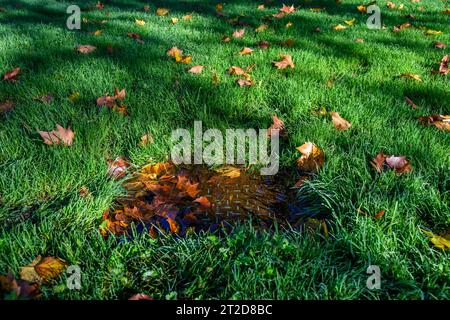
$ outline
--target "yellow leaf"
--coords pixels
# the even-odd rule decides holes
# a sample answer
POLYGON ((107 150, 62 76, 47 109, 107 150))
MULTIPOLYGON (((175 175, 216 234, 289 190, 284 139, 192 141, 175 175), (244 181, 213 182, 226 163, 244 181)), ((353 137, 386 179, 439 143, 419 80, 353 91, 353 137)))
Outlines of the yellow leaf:
POLYGON ((178 18, 175 17, 171 18, 171 20, 172 24, 176 24, 179 20, 178 18))
POLYGON ((180 62, 185 64, 189 64, 192 60, 192 56, 191 55, 183 56, 177 51, 175 51, 174 55, 176 62, 180 62))
POLYGON ((450 237, 450 235, 442 236, 436 235, 433 233, 432 232, 421 229, 421 231, 425 233, 426 235, 430 237, 430 241, 436 248, 443 249, 449 249, 450 247, 450 239, 446 239, 450 237))
POLYGON ((439 35, 444 34, 442 33, 444 32, 435 30, 429 29, 425 32, 425 35, 439 35))
POLYGON ((189 15, 185 15, 181 18, 184 20, 189 20, 193 18, 193 15, 191 14, 187 14, 189 15))
POLYGON ((91 34, 95 35, 93 36, 97 36, 101 35, 103 31, 101 30, 97 30, 91 34))
POLYGON ((353 26, 356 21, 355 17, 354 19, 348 20, 343 21, 346 22, 344 23, 350 26, 353 26))
POLYGON ((268 25, 267 24, 263 24, 261 25, 257 28, 254 30, 257 32, 261 32, 268 29, 268 25))
POLYGON ((214 170, 221 175, 232 179, 240 177, 241 173, 239 168, 238 167, 230 166, 224 166, 224 167, 214 170))
POLYGON ((223 8, 223 5, 219 3, 219 5, 218 3, 215 7, 217 12, 221 12, 223 8))
POLYGON ((144 26, 146 22, 143 20, 136 19, 135 22, 136 24, 140 26, 144 26))
POLYGON ((285 26, 287 28, 289 28, 293 26, 293 23, 292 22, 288 22, 285 26))
POLYGON ((54 279, 60 275, 67 267, 67 263, 63 260, 59 258, 55 257, 47 257, 42 259, 41 256, 37 256, 30 264, 25 266, 21 268, 20 273, 21 279, 34 283, 50 283, 54 279))
POLYGON ((73 103, 80 97, 80 93, 79 92, 75 92, 73 93, 68 97, 69 101, 71 101, 73 103))
POLYGON ((322 11, 324 9, 320 8, 310 8, 310 11, 313 12, 318 13, 322 11))
POLYGON ((403 73, 399 76, 403 78, 408 78, 413 79, 417 81, 422 81, 421 77, 419 75, 411 73, 403 73))
POLYGON ((367 8, 363 5, 359 5, 358 7, 357 5, 357 10, 362 13, 366 13, 367 12, 367 8))
POLYGON ((169 13, 169 9, 165 8, 157 8, 156 13, 159 16, 163 16, 168 14, 169 13))
POLYGON ((339 24, 332 29, 337 30, 343 30, 347 28, 347 27, 344 26, 340 24, 339 24))

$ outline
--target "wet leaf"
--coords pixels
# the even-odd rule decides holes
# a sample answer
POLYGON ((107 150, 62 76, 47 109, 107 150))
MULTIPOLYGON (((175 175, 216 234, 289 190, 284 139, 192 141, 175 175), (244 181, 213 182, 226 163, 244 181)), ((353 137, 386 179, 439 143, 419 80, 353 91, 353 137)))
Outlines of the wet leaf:
POLYGON ((113 178, 115 179, 119 179, 124 177, 125 176, 130 165, 123 157, 118 157, 114 160, 108 160, 108 175, 113 178))

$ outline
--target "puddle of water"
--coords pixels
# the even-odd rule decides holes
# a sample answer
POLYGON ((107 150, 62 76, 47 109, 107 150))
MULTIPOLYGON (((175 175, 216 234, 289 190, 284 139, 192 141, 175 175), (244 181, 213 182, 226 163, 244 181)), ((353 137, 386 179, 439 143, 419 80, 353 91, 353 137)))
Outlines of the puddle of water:
POLYGON ((170 233, 182 236, 203 231, 229 231, 234 227, 242 222, 251 220, 255 227, 265 229, 269 228, 275 224, 281 226, 310 224, 321 225, 321 221, 301 217, 302 210, 295 205, 295 196, 296 190, 286 186, 279 175, 271 176, 263 176, 256 172, 251 172, 239 167, 229 166, 214 170, 202 165, 176 166, 170 163, 160 163, 145 166, 123 183, 128 192, 126 197, 117 199, 114 209, 106 211, 103 215, 104 221, 100 230, 104 236, 110 233, 120 235, 129 233, 131 225, 135 223, 139 232, 149 232, 152 236, 157 237, 159 233, 170 233))

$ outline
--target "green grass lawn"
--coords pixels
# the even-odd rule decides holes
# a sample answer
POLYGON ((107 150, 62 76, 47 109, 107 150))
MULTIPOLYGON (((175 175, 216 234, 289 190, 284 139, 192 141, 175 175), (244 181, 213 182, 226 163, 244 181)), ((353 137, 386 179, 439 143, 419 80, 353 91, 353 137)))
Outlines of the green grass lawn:
MULTIPOLYGON (((66 9, 72 2, 45 0, 1 1, 6 11, 0 13, 0 74, 19 66, 23 71, 17 83, 0 81, 0 101, 12 100, 17 106, 0 117, 0 275, 11 271, 18 277, 20 268, 39 256, 57 256, 82 268, 82 290, 67 290, 65 274, 55 284, 42 286, 45 299, 125 299, 139 291, 159 299, 450 299, 450 253, 433 247, 420 228, 437 232, 450 226, 449 133, 418 122, 417 117, 450 113, 450 89, 448 76, 430 73, 449 50, 432 48, 433 40, 450 44, 450 16, 441 13, 449 4, 442 0, 402 1, 404 10, 388 9, 385 0, 378 1, 385 30, 370 30, 366 26, 367 15, 358 12, 359 0, 343 0, 339 6, 332 1, 292 1, 300 9, 281 19, 274 19, 267 31, 254 33, 265 15, 278 12, 283 1, 265 3, 266 11, 256 9, 263 1, 223 1, 223 13, 247 22, 245 36, 224 44, 221 39, 239 28, 216 16, 216 1, 196 0, 174 1, 104 1, 104 10, 82 10, 82 16, 90 21, 74 32, 66 29, 66 9), (107 160, 125 155, 135 167, 168 159, 171 147, 170 132, 177 128, 193 128, 194 120, 202 120, 204 128, 269 128, 274 113, 284 120, 290 136, 281 144, 281 168, 294 167, 299 154, 295 148, 311 140, 325 152, 325 166, 298 191, 299 204, 307 206, 322 200, 329 214, 330 236, 289 231, 261 234, 245 224, 226 237, 205 234, 178 239, 170 237, 155 240, 144 234, 128 239, 113 237, 103 239, 98 230, 104 212, 124 190, 119 181, 108 178, 107 160), (387 154, 404 155, 411 161, 413 172, 401 175, 388 171, 378 175, 369 163, 381 149, 387 154), (72 128, 76 135, 72 147, 45 145, 36 130, 53 130, 56 124, 72 128), (127 89, 128 117, 96 105, 95 100, 106 93, 112 94, 115 87, 127 89), (176 45, 194 58, 191 64, 207 66, 201 75, 186 73, 187 67, 166 56, 166 50, 176 45), (241 89, 225 71, 231 66, 251 66, 255 86, 241 89), (336 131, 328 117, 315 116, 310 110, 323 107, 338 112, 353 125, 348 131, 336 131), (366 289, 368 265, 379 265, 383 282, 379 291, 366 289), (291 70, 276 70, 271 64, 282 52, 292 55, 296 67, 291 70), (74 51, 75 45, 95 45, 98 50, 85 56, 74 51), (392 28, 408 21, 407 14, 413 14, 412 27, 393 33, 392 28), (150 131, 155 143, 140 146, 140 137, 150 131), (358 213, 358 209, 373 215, 384 209, 385 215, 379 221, 358 213), (355 18, 356 24, 336 32, 333 27, 355 18), (423 82, 398 77, 402 73, 420 74, 423 82), (47 104, 32 98, 50 93, 55 99, 47 104), (254 46, 260 40, 268 40, 272 46, 265 51, 254 46), (255 48, 254 54, 241 56, 237 53, 245 46, 255 48), (158 6, 170 9, 168 16, 156 16, 158 6), (141 34, 144 45, 126 35, 130 32, 141 34), (296 42, 291 48, 276 44, 291 38, 296 42), (414 110, 404 102, 406 95, 420 107, 414 110), (443 31, 443 35, 425 36, 426 29, 443 31), (91 194, 82 198, 79 189, 86 186, 91 194), (72 103, 67 97, 78 91, 80 97, 72 103), (214 72, 220 78, 218 85, 211 82, 214 72), (193 13, 192 20, 181 20, 182 15, 193 13), (145 20, 145 26, 136 25, 135 19, 145 20), (177 24, 170 23, 171 16, 180 18, 177 24), (100 29, 104 31, 97 37, 90 33, 100 29), (326 8, 318 13, 309 8, 326 8), (103 25, 91 21, 109 20, 103 25), (148 3, 150 11, 141 10, 148 3)), ((83 9, 96 3, 76 1, 83 9)))

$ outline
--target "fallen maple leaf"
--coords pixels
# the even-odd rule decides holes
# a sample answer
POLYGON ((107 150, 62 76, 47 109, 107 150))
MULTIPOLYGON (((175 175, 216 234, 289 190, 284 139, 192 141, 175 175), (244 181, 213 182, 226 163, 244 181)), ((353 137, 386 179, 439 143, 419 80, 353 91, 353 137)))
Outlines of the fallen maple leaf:
POLYGON ((374 217, 374 219, 378 220, 379 219, 385 214, 385 210, 380 210, 374 217))
POLYGON ((253 86, 253 84, 254 84, 252 80, 245 79, 239 78, 237 80, 236 78, 236 83, 241 87, 246 87, 253 86))
POLYGON ((165 8, 157 8, 156 13, 156 15, 160 16, 164 16, 168 14, 169 13, 169 9, 165 8))
POLYGON ((301 146, 296 149, 303 155, 297 159, 297 165, 298 169, 307 172, 314 172, 318 170, 323 166, 324 162, 324 154, 322 150, 317 147, 314 143, 310 142, 306 142, 301 146))
POLYGON ((129 32, 131 33, 127 33, 127 36, 136 40, 138 43, 143 44, 145 43, 143 42, 145 41, 141 40, 141 38, 140 34, 129 32))
POLYGON ((78 52, 83 54, 87 54, 92 52, 96 50, 97 48, 95 46, 89 45, 79 45, 74 49, 78 52))
POLYGON ((68 100, 73 103, 77 101, 80 96, 80 93, 78 92, 74 92, 68 96, 68 100))
POLYGON ((193 18, 193 14, 191 13, 191 14, 185 15, 181 18, 184 20, 191 20, 193 18))
POLYGON ((130 297, 128 300, 132 301, 137 300, 154 300, 154 298, 153 298, 148 295, 141 293, 137 293, 139 294, 136 294, 130 297))
POLYGON ((229 36, 225 36, 220 40, 225 43, 232 41, 231 40, 231 38, 229 36))
POLYGON ((115 105, 116 107, 116 100, 122 100, 125 98, 126 94, 125 88, 120 91, 116 88, 115 89, 115 94, 112 96, 107 96, 109 95, 99 97, 96 102, 98 107, 105 106, 111 108, 113 108, 115 105))
POLYGON ((444 33, 441 31, 431 29, 427 29, 429 30, 426 30, 425 35, 429 36, 432 35, 440 35, 444 33))
POLYGON ((393 2, 389 1, 386 6, 391 9, 395 8, 396 6, 393 2))
POLYGON ((11 110, 15 107, 15 104, 9 101, 3 101, 5 102, 0 102, 0 113, 5 113, 11 110))
POLYGON ((89 33, 95 36, 100 36, 102 34, 103 30, 96 30, 96 31, 89 33))
POLYGON ((124 177, 129 166, 131 165, 122 157, 118 157, 114 160, 108 160, 108 175, 113 178, 115 179, 119 179, 124 177))
POLYGON ((443 249, 449 249, 450 247, 450 235, 448 234, 446 234, 442 236, 437 235, 432 232, 421 229, 421 231, 425 233, 430 239, 430 241, 436 248, 443 249))
POLYGON ((293 23, 289 21, 285 26, 285 28, 289 28, 293 26, 293 23))
POLYGON ((17 82, 18 81, 18 77, 21 73, 21 68, 19 67, 17 67, 13 69, 9 71, 8 71, 4 74, 3 79, 5 81, 13 82, 17 82))
POLYGON ((407 173, 412 171, 412 167, 409 162, 406 158, 405 156, 385 156, 382 151, 381 153, 380 153, 376 156, 377 157, 373 160, 372 165, 380 173, 382 170, 384 163, 386 163, 387 167, 391 169, 394 169, 398 174, 407 173), (384 162, 381 161, 384 160, 384 162))
POLYGON ((372 167, 374 167, 378 173, 381 173, 382 170, 385 162, 386 156, 383 152, 384 151, 380 151, 376 156, 371 162, 372 167))
POLYGON ((263 40, 261 42, 260 40, 257 44, 259 48, 264 49, 268 49, 270 45, 271 44, 267 41, 263 40))
POLYGON ((261 32, 267 30, 269 26, 267 24, 264 24, 260 25, 257 29, 256 27, 255 32, 261 32))
POLYGON ((5 293, 7 295, 16 299, 24 300, 27 299, 36 299, 40 298, 41 294, 39 290, 39 285, 36 283, 31 284, 26 281, 14 278, 13 274, 10 272, 5 276, 0 274, 0 299, 3 299, 1 293, 5 293))
POLYGON ((235 30, 232 35, 235 38, 239 38, 243 37, 245 33, 245 29, 237 29, 239 30, 235 30))
POLYGON ((67 146, 71 146, 75 135, 71 128, 64 128, 58 124, 56 126, 56 130, 48 131, 41 131, 39 130, 37 131, 40 135, 44 141, 45 144, 50 145, 56 144, 57 145, 62 144, 67 146))
POLYGON ((413 108, 413 109, 417 109, 418 107, 411 99, 405 96, 405 102, 413 108))
POLYGON ((171 57, 175 58, 175 55, 178 54, 178 55, 182 55, 183 51, 181 50, 176 47, 171 47, 173 48, 168 49, 166 52, 167 55, 171 57))
POLYGON ((357 6, 357 10, 362 13, 367 13, 367 9, 366 6, 362 5, 358 5, 360 6, 357 6))
POLYGON ((20 274, 21 279, 33 283, 50 283, 62 273, 67 267, 67 263, 63 260, 59 258, 53 257, 46 257, 42 259, 42 256, 37 256, 30 264, 23 267, 21 267, 20 274))
POLYGON ((295 44, 295 40, 293 39, 288 39, 284 41, 281 41, 279 44, 284 47, 291 47, 295 44))
POLYGON ((347 121, 347 120, 341 117, 339 113, 335 112, 330 112, 331 118, 332 116, 332 121, 336 129, 343 131, 348 129, 351 127, 351 123, 347 121))
POLYGON ((347 27, 344 26, 340 24, 339 24, 335 26, 334 25, 333 29, 339 31, 339 30, 343 30, 347 28, 347 27))
POLYGON ((246 55, 251 54, 254 50, 248 47, 245 47, 239 51, 239 54, 242 55, 246 55))
POLYGON ((198 203, 202 208, 206 209, 211 207, 211 203, 210 202, 206 196, 202 196, 194 200, 194 202, 198 203))
POLYGON ((241 176, 241 172, 239 168, 234 166, 226 166, 213 170, 218 173, 222 176, 232 179, 237 178, 241 176))
POLYGON ((98 3, 97 1, 96 8, 99 10, 103 10, 104 8, 104 4, 99 1, 98 3))
POLYGON ((274 61, 272 62, 275 67, 277 67, 277 69, 286 69, 287 67, 294 68, 295 66, 293 62, 292 57, 291 55, 283 54, 280 55, 281 59, 281 60, 277 62, 274 61))
POLYGON ((241 67, 237 66, 231 66, 228 70, 228 74, 233 75, 238 75, 238 76, 242 75, 246 75, 246 71, 244 71, 241 67))
POLYGON ((414 80, 419 81, 421 82, 422 80, 420 76, 420 75, 415 74, 411 73, 403 73, 399 75, 401 76, 399 77, 404 78, 409 78, 414 80))
POLYGON ((280 136, 286 136, 287 134, 284 122, 275 115, 272 116, 273 122, 273 123, 269 128, 267 133, 270 138, 272 135, 272 130, 278 130, 279 137, 280 136))
POLYGON ((263 4, 260 5, 259 6, 258 4, 257 9, 263 11, 261 10, 265 10, 265 5, 263 4))
POLYGON ((199 74, 203 71, 204 67, 205 66, 198 65, 196 66, 194 66, 189 69, 188 72, 195 74, 199 74))
POLYGON ((423 123, 427 123, 431 125, 433 125, 439 129, 442 130, 450 131, 450 116, 448 115, 431 115, 433 116, 423 117, 419 117, 419 121, 423 123))
POLYGON ((449 60, 449 56, 447 55, 445 55, 441 60, 439 69, 439 73, 444 75, 448 74, 449 70, 448 65, 449 60))
POLYGON ((34 97, 34 99, 38 100, 44 103, 48 103, 52 101, 53 101, 53 96, 48 94, 46 95, 45 95, 34 97))
POLYGON ((364 43, 364 39, 362 38, 358 38, 354 40, 356 41, 354 42, 360 43, 364 43))
POLYGON ((219 4, 216 5, 215 8, 217 12, 221 12, 223 9, 223 5, 219 3, 219 4))
POLYGON ((295 9, 294 5, 290 6, 287 6, 283 4, 283 5, 279 10, 280 12, 288 14, 291 13, 295 12, 296 9, 295 9))
POLYGON ((440 49, 443 49, 447 48, 447 45, 442 42, 437 41, 432 43, 433 47, 440 49))
POLYGON ((272 17, 279 19, 283 18, 286 14, 283 12, 278 12, 280 13, 272 14, 272 17))
POLYGON ((171 23, 175 25, 177 22, 178 24, 179 19, 175 17, 172 17, 171 19, 171 23))
POLYGON ((140 26, 144 26, 146 23, 144 20, 136 19, 135 20, 135 24, 140 26))
POLYGON ((183 56, 175 52, 175 60, 176 62, 180 62, 184 64, 188 64, 191 63, 192 59, 192 57, 191 55, 187 55, 183 56))
POLYGON ((355 17, 354 19, 349 20, 345 20, 344 23, 350 26, 353 26, 356 21, 355 17))
POLYGON ((140 145, 143 146, 147 145, 149 143, 153 144, 154 142, 153 136, 149 133, 147 133, 143 135, 140 140, 140 145))

